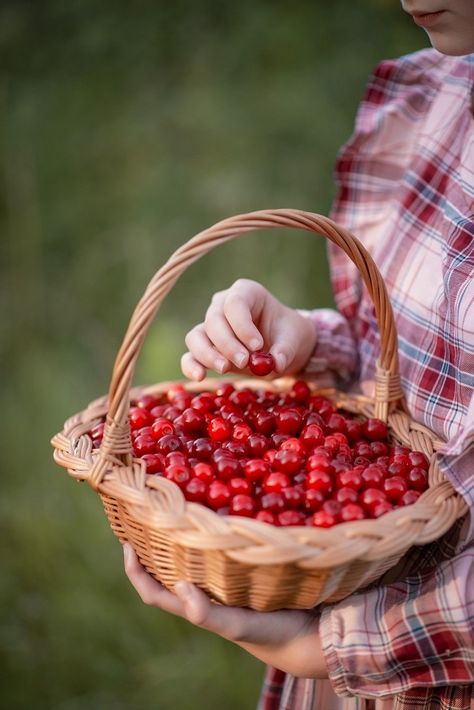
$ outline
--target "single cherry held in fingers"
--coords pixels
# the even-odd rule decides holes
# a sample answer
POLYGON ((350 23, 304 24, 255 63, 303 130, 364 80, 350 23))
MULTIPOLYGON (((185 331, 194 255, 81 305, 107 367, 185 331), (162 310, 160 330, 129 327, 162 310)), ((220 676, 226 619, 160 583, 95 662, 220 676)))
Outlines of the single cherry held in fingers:
POLYGON ((275 360, 271 354, 263 351, 258 351, 250 354, 249 362, 248 365, 251 372, 258 377, 263 377, 275 370, 275 360))

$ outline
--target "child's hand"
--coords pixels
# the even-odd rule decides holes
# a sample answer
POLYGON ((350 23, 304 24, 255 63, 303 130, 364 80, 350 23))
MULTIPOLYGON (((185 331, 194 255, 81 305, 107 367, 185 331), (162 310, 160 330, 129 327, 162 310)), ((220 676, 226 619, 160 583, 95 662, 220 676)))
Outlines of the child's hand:
POLYGON ((316 331, 312 322, 296 310, 283 305, 258 282, 240 278, 229 289, 215 293, 207 311, 204 322, 197 325, 187 334, 185 341, 189 351, 182 356, 181 365, 184 375, 190 379, 200 381, 206 376, 206 369, 211 369, 220 373, 245 370, 250 353, 262 349, 270 352, 275 359, 277 375, 294 374, 302 369, 313 351, 316 340, 316 331))
POLYGON ((215 633, 240 646, 260 660, 295 676, 309 678, 328 678, 319 633, 319 621, 317 616, 310 611, 287 610, 271 612, 258 612, 247 609, 213 604, 207 596, 194 585, 182 581, 176 585, 174 594, 166 589, 151 577, 140 564, 132 547, 125 543, 124 550, 126 574, 144 603, 158 608, 186 619, 197 626, 215 633))

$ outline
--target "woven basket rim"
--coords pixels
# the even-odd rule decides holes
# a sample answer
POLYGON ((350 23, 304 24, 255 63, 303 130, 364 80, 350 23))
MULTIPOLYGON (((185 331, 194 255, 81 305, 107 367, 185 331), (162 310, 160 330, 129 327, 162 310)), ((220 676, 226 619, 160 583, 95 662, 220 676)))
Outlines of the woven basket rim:
MULTIPOLYGON (((442 534, 468 510, 465 501, 441 474, 414 504, 390 512, 376 519, 341 523, 329 529, 313 528, 306 526, 277 527, 264 522, 237 516, 221 516, 203 505, 187 502, 178 486, 167 479, 147 474, 142 459, 133 459, 132 470, 117 457, 109 456, 110 468, 98 488, 98 492, 127 502, 130 512, 137 522, 151 529, 160 530, 164 520, 171 531, 175 516, 174 536, 186 545, 214 547, 210 536, 216 533, 206 533, 196 527, 195 514, 201 509, 201 526, 215 529, 222 544, 215 547, 233 559, 245 564, 273 565, 277 559, 284 563, 292 562, 305 567, 334 567, 348 560, 380 560, 402 547, 404 551, 415 544, 422 545, 440 536, 438 523, 442 524, 442 534), (269 553, 272 546, 280 551, 276 556, 269 553), (170 513, 169 498, 176 509, 170 513)), ((86 408, 67 420, 62 431, 52 438, 56 461, 76 479, 87 480, 87 475, 99 453, 99 449, 92 449, 92 442, 85 432, 107 412, 107 397, 103 396, 91 402, 86 408)), ((255 378, 209 378, 198 383, 175 380, 134 388, 131 392, 131 401, 146 393, 163 393, 172 386, 181 385, 190 392, 210 391, 224 382, 228 382, 238 389, 249 388, 279 391, 288 387, 296 378, 285 377, 278 380, 263 380, 255 378)), ((366 412, 363 416, 369 416, 374 401, 362 394, 344 392, 331 388, 316 388, 312 392, 333 399, 341 409, 353 401, 366 412)), ((405 412, 395 410, 389 417, 389 424, 395 417, 409 418, 405 412)), ((433 451, 445 443, 432 436, 433 451)), ((431 435, 428 429, 420 425, 424 437, 431 435)))

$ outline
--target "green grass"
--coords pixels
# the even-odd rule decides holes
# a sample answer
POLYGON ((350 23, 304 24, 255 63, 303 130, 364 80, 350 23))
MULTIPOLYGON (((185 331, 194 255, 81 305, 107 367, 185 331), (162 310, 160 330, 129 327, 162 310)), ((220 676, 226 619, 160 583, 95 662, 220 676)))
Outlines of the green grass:
MULTIPOLYGON (((0 660, 2 671, 0 707, 42 710, 132 710, 255 707, 263 666, 232 645, 142 604, 124 576, 120 548, 108 527, 97 496, 53 464, 49 440, 68 416, 107 390, 113 359, 132 309, 152 275, 177 246, 198 231, 226 216, 255 209, 289 206, 327 213, 334 191, 332 171, 338 146, 348 137, 367 75, 377 61, 425 46, 425 38, 389 0, 365 0, 359 3, 273 2, 126 2, 5 0, 0 8, 0 268, 2 387, 2 494, 0 501, 3 571, 0 577, 0 660)), ((158 314, 139 361, 137 382, 152 382, 179 376, 179 359, 186 330, 202 318, 211 294, 242 275, 260 280, 288 303, 304 307, 332 305, 323 240, 293 232, 277 231, 242 237, 206 256, 183 276, 158 314)))

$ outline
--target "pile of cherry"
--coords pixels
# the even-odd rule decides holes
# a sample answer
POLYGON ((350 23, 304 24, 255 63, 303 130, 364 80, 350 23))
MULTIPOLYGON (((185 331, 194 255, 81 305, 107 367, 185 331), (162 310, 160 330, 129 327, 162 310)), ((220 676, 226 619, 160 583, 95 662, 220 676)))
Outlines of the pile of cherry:
MULTIPOLYGON (((175 386, 162 396, 143 395, 129 410, 134 454, 144 460, 148 474, 164 476, 179 486, 187 500, 205 505, 220 514, 245 516, 276 525, 310 525, 327 528, 341 522, 375 518, 396 508, 414 503, 427 487, 428 460, 422 452, 412 451, 402 445, 389 445, 387 425, 374 417, 363 421, 339 410, 326 398, 312 394, 305 381, 297 381, 291 390, 282 394, 259 389, 238 389, 224 381, 214 392, 190 393, 181 386, 175 386)), ((104 425, 102 421, 89 432, 95 448, 101 445, 104 425)))

